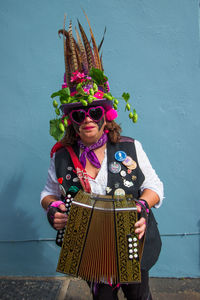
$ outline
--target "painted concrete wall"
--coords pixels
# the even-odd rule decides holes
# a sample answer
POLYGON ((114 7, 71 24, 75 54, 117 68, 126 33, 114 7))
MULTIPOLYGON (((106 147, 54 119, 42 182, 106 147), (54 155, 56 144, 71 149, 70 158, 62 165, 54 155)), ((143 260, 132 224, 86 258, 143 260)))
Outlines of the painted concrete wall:
POLYGON ((200 273, 200 240, 199 197, 200 143, 199 139, 200 121, 200 98, 199 0, 104 0, 100 1, 34 0, 0 0, 0 66, 1 97, 0 116, 0 170, 1 174, 0 189, 0 218, 1 222, 0 233, 0 275, 55 275, 56 266, 59 250, 51 239, 55 239, 55 231, 49 227, 44 213, 39 204, 39 196, 46 179, 49 162, 49 152, 54 142, 48 134, 49 126, 48 121, 54 116, 50 98, 51 93, 61 87, 64 69, 63 56, 63 45, 57 34, 57 30, 63 27, 64 12, 75 24, 77 16, 86 28, 86 21, 79 5, 85 9, 90 19, 97 41, 101 39, 106 24, 107 32, 104 44, 103 57, 105 72, 109 78, 112 93, 119 97, 125 90, 130 93, 139 115, 139 122, 135 125, 127 123, 127 115, 122 111, 119 120, 124 130, 124 134, 129 135, 141 141, 154 167, 165 185, 165 198, 163 206, 155 212, 163 241, 163 249, 158 263, 151 271, 151 276, 190 277, 198 277, 200 273))

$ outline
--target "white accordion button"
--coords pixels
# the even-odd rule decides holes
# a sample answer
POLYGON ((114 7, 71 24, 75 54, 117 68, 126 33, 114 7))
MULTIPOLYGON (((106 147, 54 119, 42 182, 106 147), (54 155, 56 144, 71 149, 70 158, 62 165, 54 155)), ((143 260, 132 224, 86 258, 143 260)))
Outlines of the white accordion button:
POLYGON ((136 236, 135 238, 134 236, 133 241, 136 242, 137 240, 136 236))
POLYGON ((133 246, 136 247, 138 246, 137 243, 134 243, 133 246))
POLYGON ((132 237, 128 238, 128 242, 132 242, 134 240, 131 238, 132 237))
POLYGON ((129 248, 132 248, 133 246, 130 242, 128 245, 129 248))
POLYGON ((137 253, 138 251, 138 249, 136 248, 134 248, 134 252, 137 253))
POLYGON ((134 258, 137 258, 138 256, 138 254, 134 254, 134 258))
POLYGON ((133 252, 133 250, 131 249, 129 249, 129 253, 132 254, 133 252))
POLYGON ((133 255, 130 254, 129 257, 129 259, 133 259, 133 255))

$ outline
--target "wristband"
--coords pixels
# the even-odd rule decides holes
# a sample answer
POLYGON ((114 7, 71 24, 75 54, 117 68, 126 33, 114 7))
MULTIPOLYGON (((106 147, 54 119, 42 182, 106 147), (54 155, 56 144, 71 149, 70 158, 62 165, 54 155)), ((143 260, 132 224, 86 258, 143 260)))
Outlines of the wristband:
POLYGON ((148 202, 146 200, 142 199, 138 199, 139 203, 138 204, 140 207, 144 209, 145 206, 146 213, 149 214, 150 209, 149 208, 148 202), (140 204, 141 202, 141 206, 140 204))
POLYGON ((52 207, 56 207, 56 208, 62 204, 64 204, 64 202, 62 201, 54 201, 50 202, 50 204, 48 206, 48 207, 47 212, 48 210, 51 206, 52 207))

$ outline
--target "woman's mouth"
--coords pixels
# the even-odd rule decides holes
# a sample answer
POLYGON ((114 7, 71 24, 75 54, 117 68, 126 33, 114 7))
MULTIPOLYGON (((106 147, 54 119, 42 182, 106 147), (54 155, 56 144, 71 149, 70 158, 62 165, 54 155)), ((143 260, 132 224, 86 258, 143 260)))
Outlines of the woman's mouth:
POLYGON ((96 126, 86 126, 82 129, 86 130, 90 130, 94 128, 96 126))

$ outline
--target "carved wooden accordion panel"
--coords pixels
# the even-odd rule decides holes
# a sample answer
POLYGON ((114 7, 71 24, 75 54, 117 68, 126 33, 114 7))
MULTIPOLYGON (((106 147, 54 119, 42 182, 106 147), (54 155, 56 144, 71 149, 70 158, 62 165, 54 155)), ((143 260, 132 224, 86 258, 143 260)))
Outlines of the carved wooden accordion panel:
POLYGON ((134 232, 134 225, 137 220, 137 210, 132 196, 126 196, 114 199, 109 196, 100 196, 88 194, 80 190, 73 200, 71 205, 70 212, 58 263, 57 270, 59 272, 82 278, 89 281, 100 282, 122 283, 139 282, 141 281, 140 265, 142 245, 139 242, 137 236, 134 232))

